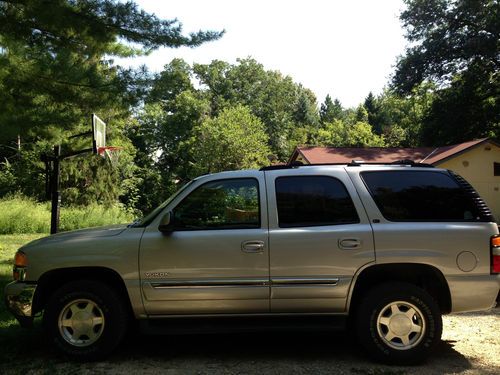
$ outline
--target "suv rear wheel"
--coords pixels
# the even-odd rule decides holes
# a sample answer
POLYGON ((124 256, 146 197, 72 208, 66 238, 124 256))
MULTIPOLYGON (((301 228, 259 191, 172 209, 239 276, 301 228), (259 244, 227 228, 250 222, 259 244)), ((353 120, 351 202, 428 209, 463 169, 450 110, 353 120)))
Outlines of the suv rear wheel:
POLYGON ((358 307, 357 322, 358 339, 371 356, 380 361, 393 364, 416 364, 421 362, 427 357, 431 350, 441 338, 442 326, 441 314, 438 305, 426 291, 412 284, 399 282, 382 284, 372 289, 366 294, 358 307))
POLYGON ((45 310, 43 322, 48 339, 61 351, 72 359, 81 360, 95 360, 103 358, 112 352, 121 341, 126 331, 128 318, 126 308, 116 292, 104 283, 88 280, 80 280, 66 284, 56 291, 49 301, 45 310))

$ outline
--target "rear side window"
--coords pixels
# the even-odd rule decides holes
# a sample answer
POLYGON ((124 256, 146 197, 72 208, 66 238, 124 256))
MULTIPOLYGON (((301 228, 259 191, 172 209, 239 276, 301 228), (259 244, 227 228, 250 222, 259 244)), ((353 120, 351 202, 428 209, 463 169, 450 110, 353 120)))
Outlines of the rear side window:
POLYGON ((456 221, 481 221, 481 216, 477 207, 470 195, 448 174, 440 172, 412 171, 376 171, 372 172, 362 172, 361 176, 374 200, 384 217, 391 221, 425 221, 429 222, 456 221))
POLYGON ((326 176, 290 176, 290 177, 278 177, 275 182, 279 227, 284 228, 296 227, 319 226, 356 223, 360 221, 353 203, 345 187, 342 182, 335 178, 326 176))

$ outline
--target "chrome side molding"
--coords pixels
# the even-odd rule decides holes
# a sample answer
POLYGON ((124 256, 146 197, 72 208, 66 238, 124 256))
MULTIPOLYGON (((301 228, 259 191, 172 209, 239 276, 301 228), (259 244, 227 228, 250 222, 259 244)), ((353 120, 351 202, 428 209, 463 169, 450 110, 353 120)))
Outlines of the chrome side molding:
POLYGON ((303 285, 309 286, 320 285, 325 285, 334 286, 338 284, 340 278, 312 278, 302 277, 298 278, 280 277, 275 277, 270 280, 266 279, 211 279, 189 280, 170 280, 158 282, 152 282, 151 286, 156 289, 173 288, 187 288, 218 287, 243 287, 247 286, 251 287, 262 286, 287 286, 292 285, 296 286, 303 285))
POLYGON ((338 284, 340 278, 309 278, 307 277, 301 278, 274 277, 276 278, 271 278, 272 285, 280 286, 283 285, 329 285, 333 286, 338 284))

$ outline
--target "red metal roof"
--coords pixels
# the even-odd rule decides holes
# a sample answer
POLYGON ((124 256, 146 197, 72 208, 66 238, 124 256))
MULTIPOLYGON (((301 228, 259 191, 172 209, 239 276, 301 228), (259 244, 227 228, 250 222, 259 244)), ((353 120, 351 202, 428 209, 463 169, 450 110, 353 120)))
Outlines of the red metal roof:
POLYGON ((436 149, 436 151, 427 156, 427 157, 423 162, 430 164, 434 164, 450 157, 486 141, 489 139, 487 138, 483 138, 481 139, 475 140, 455 145, 447 146, 440 147, 436 149))
POLYGON ((300 155, 311 164, 330 163, 348 163, 354 160, 358 160, 368 162, 375 162, 388 163, 405 159, 431 164, 437 163, 488 140, 484 138, 455 145, 439 147, 401 148, 396 148, 392 147, 388 148, 378 147, 353 148, 335 147, 297 147, 289 161, 294 161, 300 155))

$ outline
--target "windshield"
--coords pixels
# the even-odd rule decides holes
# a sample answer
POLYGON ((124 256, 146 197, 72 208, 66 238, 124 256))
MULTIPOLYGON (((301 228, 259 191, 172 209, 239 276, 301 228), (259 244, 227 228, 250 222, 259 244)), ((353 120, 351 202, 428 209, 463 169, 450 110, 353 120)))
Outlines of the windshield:
POLYGON ((152 221, 153 221, 156 216, 171 202, 183 191, 195 181, 193 180, 187 183, 178 190, 173 194, 165 201, 151 212, 147 215, 141 219, 136 220, 135 222, 130 225, 133 227, 141 227, 146 226, 152 221))

